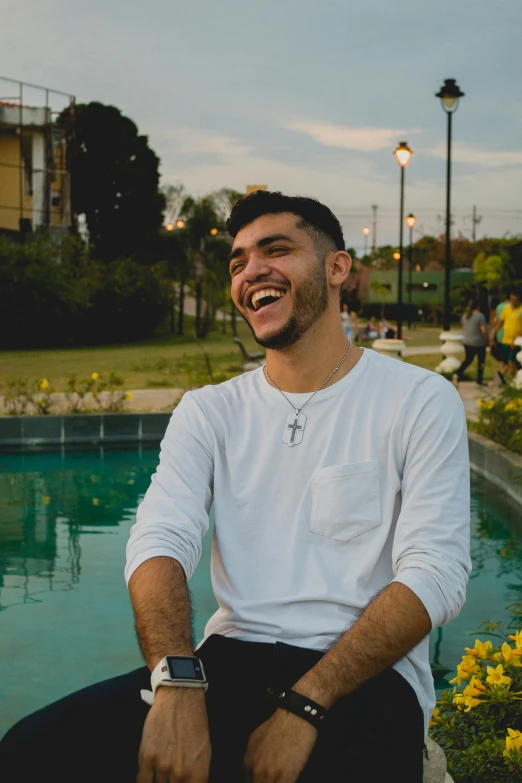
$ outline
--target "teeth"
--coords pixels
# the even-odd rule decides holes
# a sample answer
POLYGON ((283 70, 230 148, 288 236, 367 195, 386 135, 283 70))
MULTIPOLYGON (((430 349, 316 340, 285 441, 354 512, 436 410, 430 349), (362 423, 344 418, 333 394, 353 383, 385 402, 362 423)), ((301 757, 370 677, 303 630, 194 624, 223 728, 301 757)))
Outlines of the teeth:
POLYGON ((264 289, 254 293, 252 297, 252 305, 257 311, 258 307, 258 302, 262 299, 266 297, 280 298, 284 296, 285 292, 279 290, 273 289, 264 289))

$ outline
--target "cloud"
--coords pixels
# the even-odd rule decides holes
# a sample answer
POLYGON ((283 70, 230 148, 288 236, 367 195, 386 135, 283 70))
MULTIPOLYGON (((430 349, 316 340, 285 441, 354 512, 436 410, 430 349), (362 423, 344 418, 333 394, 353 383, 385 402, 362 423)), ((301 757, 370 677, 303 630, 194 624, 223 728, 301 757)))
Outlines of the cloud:
POLYGON ((285 128, 303 133, 310 136, 316 141, 324 146, 335 147, 368 152, 394 147, 405 135, 409 136, 420 131, 416 129, 407 131, 403 129, 380 128, 370 127, 354 128, 326 123, 321 123, 305 121, 293 121, 285 124, 285 128))
MULTIPOLYGON (((496 168, 517 165, 522 165, 522 151, 502 151, 486 149, 462 143, 455 143, 452 147, 452 159, 456 162, 475 165, 487 168, 496 168)), ((438 146, 424 151, 424 154, 445 160, 447 155, 447 150, 446 145, 442 144, 438 146)))
POLYGON ((154 132, 155 138, 160 138, 162 142, 173 146, 178 153, 214 153, 224 156, 231 156, 249 154, 251 147, 230 135, 193 128, 177 127, 173 129, 157 127, 154 132))

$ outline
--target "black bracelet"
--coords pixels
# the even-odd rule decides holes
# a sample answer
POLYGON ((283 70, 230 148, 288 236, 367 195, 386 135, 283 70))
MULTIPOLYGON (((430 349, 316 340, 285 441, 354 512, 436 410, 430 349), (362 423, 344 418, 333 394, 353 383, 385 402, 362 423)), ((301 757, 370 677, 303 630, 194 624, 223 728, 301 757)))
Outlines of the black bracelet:
POLYGON ((305 720, 317 728, 319 728, 323 720, 327 713, 326 709, 312 700, 292 690, 288 690, 280 693, 277 702, 277 707, 281 708, 292 713, 305 720))

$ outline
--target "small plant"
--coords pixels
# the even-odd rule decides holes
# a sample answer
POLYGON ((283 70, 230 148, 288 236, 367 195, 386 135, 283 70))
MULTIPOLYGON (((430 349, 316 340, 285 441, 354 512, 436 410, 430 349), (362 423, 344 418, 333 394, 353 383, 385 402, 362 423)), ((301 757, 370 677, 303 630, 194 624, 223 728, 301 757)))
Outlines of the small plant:
POLYGON ((67 381, 67 389, 65 396, 67 403, 67 412, 71 414, 79 413, 87 407, 85 399, 87 395, 91 394, 99 377, 99 373, 93 372, 89 378, 79 379, 76 374, 72 374, 67 381))
POLYGON ((457 676, 449 682, 455 685, 453 691, 444 691, 435 711, 430 726, 430 735, 445 750, 449 771, 456 783, 519 783, 522 778, 522 713, 521 709, 522 693, 522 629, 510 635, 503 634, 501 624, 494 624, 495 630, 500 630, 500 634, 491 634, 492 624, 487 629, 490 635, 499 636, 503 643, 495 647, 491 641, 476 640, 473 648, 465 648, 465 654, 457 668, 457 676))
POLYGON ((483 398, 478 399, 479 413, 479 419, 477 425, 477 432, 513 451, 522 454, 522 391, 509 384, 496 398, 487 399, 483 398))
POLYGON ((124 378, 111 371, 110 373, 100 375, 95 373, 91 376, 95 381, 95 385, 91 392, 93 400, 102 411, 115 413, 123 411, 126 401, 132 400, 132 394, 121 389, 125 382, 124 378))
POLYGON ((53 391, 50 387, 49 381, 45 378, 31 382, 24 378, 9 378, 5 384, 4 405, 4 409, 7 414, 15 416, 20 415, 29 415, 33 413, 40 415, 48 415, 51 411, 54 401, 52 395, 53 391))

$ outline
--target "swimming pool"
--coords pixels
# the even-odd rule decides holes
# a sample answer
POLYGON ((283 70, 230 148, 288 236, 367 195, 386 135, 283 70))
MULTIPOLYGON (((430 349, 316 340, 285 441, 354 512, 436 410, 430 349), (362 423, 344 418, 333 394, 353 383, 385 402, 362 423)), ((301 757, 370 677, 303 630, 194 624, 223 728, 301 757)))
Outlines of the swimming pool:
MULTIPOLYGON (((157 449, 0 455, 0 737, 17 718, 71 691, 142 664, 134 634, 131 607, 123 577, 125 546, 137 504, 146 490, 157 463, 157 449)), ((521 511, 504 499, 500 491, 484 483, 473 481, 472 509, 474 572, 470 581, 466 606, 456 621, 432 634, 432 655, 437 685, 444 686, 446 673, 454 668, 471 636, 483 620, 509 620, 508 604, 522 600, 522 529, 515 526, 521 511)), ((202 558, 190 585, 195 607, 195 634, 200 639, 206 622, 216 607, 209 579, 211 536, 205 537, 202 558)))

